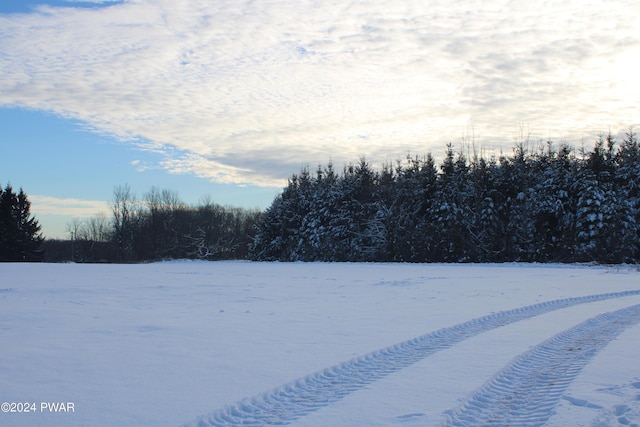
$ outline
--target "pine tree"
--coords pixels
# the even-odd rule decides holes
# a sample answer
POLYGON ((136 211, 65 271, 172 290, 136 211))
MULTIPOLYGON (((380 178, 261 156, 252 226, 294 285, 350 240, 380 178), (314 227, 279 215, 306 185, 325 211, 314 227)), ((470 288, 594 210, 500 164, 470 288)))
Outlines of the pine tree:
MULTIPOLYGON (((271 205, 263 214, 250 248, 251 257, 256 260, 275 261, 302 261, 298 256, 302 238, 300 232, 306 213, 300 190, 300 177, 294 174, 289 180, 287 186, 280 195, 275 198, 271 205)), ((302 176, 307 173, 303 170, 302 176)))
POLYGON ((26 195, 21 188, 17 195, 13 190, 9 183, 3 191, 0 186, 0 261, 35 261, 40 260, 42 254, 38 251, 44 239, 40 232, 41 227, 35 217, 31 216, 30 209, 31 205, 26 195))
POLYGON ((396 225, 393 237, 394 251, 392 260, 402 262, 423 262, 432 260, 436 258, 436 252, 433 226, 429 213, 433 199, 437 178, 437 171, 434 160, 430 154, 423 159, 407 157, 407 166, 397 165, 395 184, 393 191, 392 214, 396 221, 396 225))
POLYGON ((336 202, 338 177, 334 171, 331 161, 326 168, 318 167, 315 178, 311 179, 307 187, 308 211, 302 220, 301 235, 301 240, 305 242, 305 259, 311 261, 335 261, 336 252, 331 231, 331 219, 336 213, 336 202))
POLYGON ((620 215, 621 219, 621 223, 624 229, 624 238, 620 245, 627 251, 622 258, 627 262, 631 262, 640 258, 640 149, 637 135, 631 128, 625 138, 616 156, 615 161, 617 166, 614 178, 618 192, 618 197, 624 205, 623 213, 620 215))
POLYGON ((570 148, 563 144, 557 152, 553 148, 552 141, 547 141, 547 152, 542 150, 535 158, 533 164, 532 176, 535 180, 533 187, 532 200, 533 202, 529 208, 534 228, 532 255, 531 261, 542 262, 558 262, 566 258, 568 251, 565 249, 567 242, 573 242, 575 233, 575 209, 569 196, 576 176, 573 170, 575 163, 572 158, 570 148))
POLYGON ((483 157, 474 159, 471 165, 470 176, 471 191, 469 194, 470 198, 467 203, 471 214, 468 218, 469 222, 468 227, 471 255, 475 261, 488 262, 497 260, 500 255, 502 238, 504 231, 499 214, 500 203, 503 199, 496 189, 496 185, 494 181, 496 164, 494 160, 487 162, 483 157))
POLYGON ((456 156, 450 143, 447 147, 446 156, 440 168, 442 173, 438 177, 432 208, 429 214, 434 225, 436 244, 438 248, 438 258, 432 261, 457 262, 470 262, 468 251, 469 247, 469 234, 470 212, 466 203, 469 198, 469 181, 468 177, 469 169, 465 156, 460 153, 456 156))
POLYGON ((439 169, 429 155, 424 160, 408 158, 406 164, 392 168, 388 165, 376 172, 364 161, 346 166, 341 175, 334 174, 331 164, 328 169, 319 168, 313 178, 306 169, 290 180, 289 185, 260 219, 251 254, 253 258, 263 260, 441 262, 565 262, 588 261, 615 263, 640 261, 640 150, 636 133, 630 131, 616 152, 614 136, 599 137, 592 152, 584 153, 582 159, 577 159, 569 145, 562 144, 556 151, 550 141, 536 153, 529 153, 523 143, 515 147, 513 155, 486 160, 475 155, 469 163, 463 154, 455 152, 450 143, 439 169))

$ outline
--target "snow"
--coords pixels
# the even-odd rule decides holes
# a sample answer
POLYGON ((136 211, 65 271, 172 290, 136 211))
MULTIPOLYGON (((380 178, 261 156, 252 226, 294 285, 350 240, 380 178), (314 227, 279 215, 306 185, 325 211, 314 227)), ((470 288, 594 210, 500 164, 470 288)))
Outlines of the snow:
POLYGON ((510 398, 503 419, 483 422, 488 425, 611 426, 640 424, 640 366, 637 362, 640 327, 640 273, 636 266, 599 266, 508 264, 359 264, 204 262, 185 261, 135 265, 42 264, 0 264, 0 402, 36 403, 35 413, 0 413, 0 426, 94 426, 117 425, 153 426, 220 425, 216 420, 262 424, 267 421, 295 426, 385 426, 478 425, 482 413, 496 413, 510 398), (64 403, 69 411, 50 412, 46 403, 64 403), (499 398, 496 383, 509 396, 499 398), (559 377, 545 383, 546 375, 559 377), (525 396, 522 405, 514 396, 525 396), (539 401, 530 397, 542 392, 539 401))

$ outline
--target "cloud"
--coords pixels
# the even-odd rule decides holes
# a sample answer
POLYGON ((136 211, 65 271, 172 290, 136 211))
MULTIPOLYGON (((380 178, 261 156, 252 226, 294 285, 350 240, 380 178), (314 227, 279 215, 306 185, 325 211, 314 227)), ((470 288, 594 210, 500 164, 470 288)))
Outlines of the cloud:
POLYGON ((90 217, 99 214, 108 214, 111 209, 109 203, 104 201, 86 200, 71 198, 59 198, 48 196, 34 195, 30 195, 29 199, 31 203, 31 212, 38 217, 42 215, 60 215, 76 217, 90 217))
POLYGON ((165 160, 160 162, 160 165, 173 174, 182 174, 193 173, 199 177, 208 179, 220 183, 233 183, 242 184, 254 182, 259 186, 272 187, 279 187, 283 182, 279 179, 275 179, 267 175, 261 175, 254 169, 238 167, 231 165, 232 161, 227 162, 227 164, 211 160, 199 155, 190 153, 179 157, 169 157, 165 160))
POLYGON ((120 3, 124 0, 63 0, 67 3, 90 3, 103 4, 116 3, 120 3))
POLYGON ((39 109, 80 120, 96 131, 113 135, 140 147, 165 154, 160 166, 174 173, 193 173, 213 181, 273 185, 306 164, 354 161, 364 155, 371 163, 432 151, 437 155, 472 124, 477 143, 509 148, 516 127, 526 122, 542 137, 571 140, 610 129, 622 130, 640 122, 636 101, 630 94, 640 92, 639 82, 632 72, 640 47, 636 21, 628 17, 640 16, 640 4, 630 0, 606 1, 522 2, 499 0, 469 3, 460 0, 415 2, 406 0, 361 2, 273 1, 269 2, 133 0, 103 8, 45 8, 30 14, 0 16, 0 105, 39 109))

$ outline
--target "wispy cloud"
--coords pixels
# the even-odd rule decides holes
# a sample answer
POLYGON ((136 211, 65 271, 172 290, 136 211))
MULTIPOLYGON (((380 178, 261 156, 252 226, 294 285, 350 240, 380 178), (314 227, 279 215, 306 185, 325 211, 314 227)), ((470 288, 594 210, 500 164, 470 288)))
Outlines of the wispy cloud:
POLYGON ((120 3, 124 0, 63 0, 67 3, 88 3, 105 4, 116 3, 120 3))
POLYGON ((509 148, 518 124, 527 123, 538 136, 570 140, 610 129, 617 131, 640 122, 635 94, 640 93, 640 84, 633 71, 640 56, 639 3, 629 0, 605 1, 521 2, 502 0, 475 2, 455 1, 284 1, 257 2, 215 1, 133 0, 99 9, 45 8, 30 14, 0 16, 0 105, 41 109, 86 122, 89 127, 166 154, 161 166, 175 173, 192 173, 215 181, 275 185, 307 163, 352 161, 363 155, 375 163, 412 153, 441 152, 446 141, 456 142, 472 123, 477 144, 509 148))
POLYGON ((61 215, 75 217, 88 217, 100 214, 108 214, 110 211, 109 203, 104 201, 86 200, 71 198, 58 198, 49 196, 35 195, 30 195, 29 199, 31 203, 31 211, 38 216, 45 215, 61 215))

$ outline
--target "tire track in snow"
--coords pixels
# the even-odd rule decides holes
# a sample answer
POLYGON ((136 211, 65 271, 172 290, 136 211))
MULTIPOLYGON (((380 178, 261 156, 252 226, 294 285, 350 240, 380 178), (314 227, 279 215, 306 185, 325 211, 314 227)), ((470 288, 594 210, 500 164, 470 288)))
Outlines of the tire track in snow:
POLYGON ((544 425, 553 414, 555 407, 570 384, 580 372, 600 350, 627 328, 640 322, 640 304, 613 312, 601 314, 553 337, 521 355, 484 385, 457 409, 447 411, 447 418, 444 425, 460 427, 471 426, 502 426, 509 425, 531 427, 544 425))
POLYGON ((339 400, 371 383, 418 362, 435 353, 453 346, 471 337, 510 324, 556 310, 581 304, 636 295, 640 295, 640 290, 628 291, 562 299, 550 301, 506 311, 498 312, 426 334, 404 342, 369 353, 311 374, 251 398, 247 398, 206 415, 200 417, 186 426, 249 426, 284 425, 339 400))

